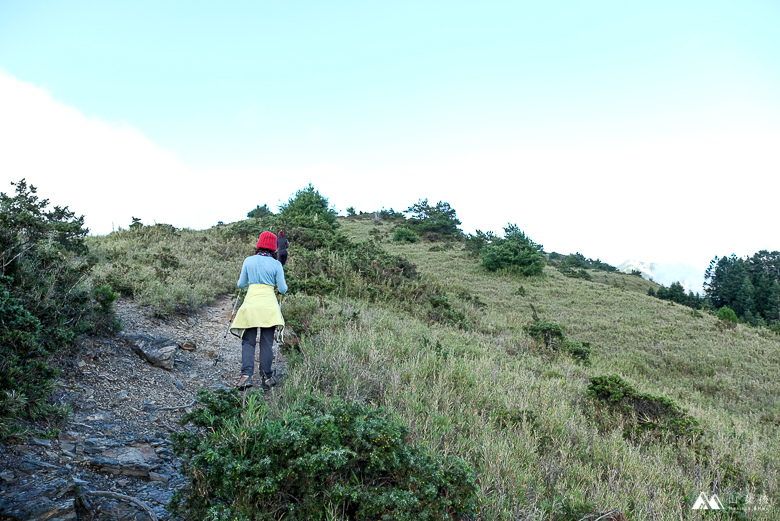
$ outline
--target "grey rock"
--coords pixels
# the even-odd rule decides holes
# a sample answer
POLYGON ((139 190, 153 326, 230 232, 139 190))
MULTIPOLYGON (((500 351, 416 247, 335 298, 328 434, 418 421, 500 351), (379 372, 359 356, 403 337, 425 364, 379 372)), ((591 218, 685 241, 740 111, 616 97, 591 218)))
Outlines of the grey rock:
POLYGON ((60 442, 66 441, 71 442, 77 441, 82 438, 79 434, 73 431, 68 431, 59 434, 58 438, 60 442))
POLYGON ((74 500, 67 498, 74 490, 75 481, 60 475, 49 476, 43 475, 28 483, 15 487, 0 498, 0 518, 4 519, 34 521, 65 521, 76 520, 76 512, 74 506, 74 500))
POLYGON ((157 481, 165 483, 169 482, 170 476, 165 474, 154 472, 149 472, 149 477, 150 481, 157 481))
POLYGON ((125 445, 107 449, 90 461, 90 465, 97 467, 100 471, 107 472, 117 475, 122 475, 149 478, 152 471, 157 469, 163 462, 158 456, 153 447, 147 443, 136 442, 131 445, 125 445))
POLYGON ((145 521, 150 520, 150 517, 138 507, 130 503, 111 500, 102 500, 96 511, 104 516, 98 516, 98 519, 122 520, 145 521))
POLYGON ((23 459, 23 464, 34 469, 32 470, 49 469, 57 469, 62 468, 57 465, 55 465, 35 459, 28 456, 23 459))
POLYGON ((91 415, 86 416, 85 420, 90 421, 105 421, 110 419, 111 418, 111 414, 107 412, 101 411, 91 415))
POLYGON ((63 499, 53 500, 46 497, 42 497, 34 501, 24 500, 19 500, 19 498, 0 498, 0 515, 5 519, 32 521, 76 521, 77 515, 74 505, 74 499, 63 499))
POLYGON ((153 489, 147 491, 148 492, 149 497, 154 501, 163 505, 167 505, 170 501, 174 493, 168 491, 153 489))
POLYGON ((168 370, 173 370, 175 352, 179 347, 178 343, 168 338, 160 338, 144 334, 132 335, 124 334, 122 337, 138 355, 153 365, 168 370))
POLYGON ((30 440, 34 445, 46 447, 51 447, 53 442, 49 439, 43 439, 32 437, 31 436, 30 440))

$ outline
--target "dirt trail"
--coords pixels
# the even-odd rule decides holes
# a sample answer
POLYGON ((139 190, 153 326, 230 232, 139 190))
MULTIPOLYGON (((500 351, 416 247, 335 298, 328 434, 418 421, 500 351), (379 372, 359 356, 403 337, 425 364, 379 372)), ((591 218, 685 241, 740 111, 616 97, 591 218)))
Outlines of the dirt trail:
MULTIPOLYGON (((0 444, 0 516, 13 515, 18 519, 148 519, 169 517, 164 508, 174 492, 185 484, 172 453, 168 437, 171 432, 181 430, 179 419, 192 409, 198 390, 232 386, 240 370, 240 341, 228 333, 219 364, 213 364, 233 307, 230 297, 224 297, 190 316, 178 315, 169 319, 150 318, 129 299, 118 300, 115 307, 123 328, 122 335, 109 338, 87 338, 82 343, 78 359, 70 361, 62 375, 63 385, 54 397, 57 402, 70 404, 73 412, 67 425, 55 440, 31 439, 19 444, 0 444), (173 369, 167 370, 153 366, 134 352, 124 335, 145 335, 170 339, 180 346, 195 345, 193 350, 179 348, 175 351, 173 369)), ((283 373, 286 364, 280 355, 275 368, 283 373)))

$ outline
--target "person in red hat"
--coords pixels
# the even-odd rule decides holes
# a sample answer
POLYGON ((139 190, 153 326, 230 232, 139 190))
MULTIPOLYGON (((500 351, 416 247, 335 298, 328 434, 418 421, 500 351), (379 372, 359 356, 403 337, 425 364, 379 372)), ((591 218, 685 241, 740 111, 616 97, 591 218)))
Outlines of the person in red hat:
POLYGON ((260 234, 256 247, 256 254, 244 260, 237 286, 243 290, 247 289, 244 301, 238 311, 230 327, 230 332, 242 339, 242 362, 241 371, 236 383, 236 388, 245 389, 253 386, 255 351, 258 335, 260 340, 259 367, 261 374, 261 385, 264 390, 268 390, 279 383, 272 371, 274 333, 277 326, 284 327, 284 320, 274 292, 274 287, 282 294, 286 293, 288 288, 284 276, 282 264, 274 257, 277 247, 277 236, 271 232, 266 231, 260 234))

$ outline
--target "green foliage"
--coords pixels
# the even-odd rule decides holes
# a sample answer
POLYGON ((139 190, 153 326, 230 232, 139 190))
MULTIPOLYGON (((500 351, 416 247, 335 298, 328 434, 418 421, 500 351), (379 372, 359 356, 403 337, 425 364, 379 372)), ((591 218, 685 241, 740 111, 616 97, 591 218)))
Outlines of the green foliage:
POLYGON ((177 493, 169 507, 176 516, 222 520, 327 520, 329 512, 338 512, 344 520, 408 520, 461 519, 465 516, 474 516, 477 504, 475 474, 464 461, 454 456, 439 457, 412 442, 407 427, 389 418, 385 410, 354 402, 309 398, 304 403, 281 414, 273 412, 259 393, 250 393, 243 402, 236 391, 212 394, 202 391, 198 399, 205 407, 185 416, 183 422, 192 422, 200 431, 173 434, 174 450, 184 460, 183 470, 190 480, 190 486, 177 493))
POLYGON ((450 238, 459 238, 463 235, 459 227, 461 223, 456 216, 456 212, 448 203, 440 201, 434 206, 429 205, 427 198, 419 201, 407 209, 405 213, 411 214, 411 216, 406 222, 405 226, 419 235, 425 237, 430 240, 440 240, 450 238))
POLYGON ((419 241, 419 237, 417 233, 410 229, 404 226, 395 228, 393 236, 393 240, 397 242, 402 242, 415 243, 419 241))
POLYGON ((578 252, 574 254, 564 255, 553 252, 548 255, 549 263, 558 267, 559 269, 582 270, 590 269, 611 272, 618 272, 617 268, 601 261, 598 259, 595 260, 588 258, 578 252))
POLYGON ((733 310, 726 306, 722 306, 724 307, 720 308, 717 314, 717 318, 720 320, 736 324, 738 321, 737 315, 733 310))
POLYGON ((328 200, 317 191, 310 183, 306 188, 297 191, 288 201, 280 206, 279 218, 278 222, 280 226, 286 230, 293 227, 302 227, 318 229, 331 230, 338 227, 336 220, 337 212, 329 206, 328 200))
POLYGON ((259 233, 248 240, 235 233, 235 225, 222 226, 202 231, 183 229, 179 230, 165 223, 133 230, 117 230, 103 237, 89 237, 89 246, 100 262, 91 272, 90 279, 95 286, 107 285, 124 296, 131 296, 140 304, 147 307, 150 314, 163 317, 179 312, 193 311, 204 305, 212 302, 217 295, 234 291, 243 258, 254 253, 254 245, 259 233))
POLYGON ((739 258, 733 254, 729 257, 714 257, 705 273, 705 296, 712 308, 718 309, 726 305, 733 310, 740 321, 753 326, 766 326, 780 321, 780 251, 761 250, 751 257, 739 258))
POLYGON ((500 238, 492 231, 484 232, 480 230, 476 230, 475 234, 468 234, 465 239, 464 244, 466 250, 474 254, 479 255, 483 248, 487 245, 500 238))
POLYGON ((592 276, 584 269, 575 269, 565 266, 559 266, 558 269, 560 273, 567 277, 572 278, 580 278, 588 281, 592 281, 592 276))
POLYGON ((351 206, 346 209, 347 215, 349 217, 354 217, 357 215, 354 207, 351 206))
POLYGON ((230 224, 225 231, 225 237, 235 237, 245 241, 257 240, 263 231, 273 230, 277 229, 275 216, 271 215, 267 215, 262 218, 252 218, 230 224))
POLYGON ((690 307, 695 310, 698 309, 702 309, 705 300, 700 296, 690 291, 686 294, 685 290, 680 282, 675 282, 668 288, 661 286, 655 291, 651 293, 652 287, 648 291, 648 295, 656 297, 660 299, 675 302, 690 307))
POLYGON ((658 437, 668 434, 687 442, 695 442, 703 436, 704 432, 698 420, 694 418, 678 406, 670 399, 637 392, 632 385, 616 375, 590 377, 590 383, 587 389, 588 395, 616 410, 622 415, 626 421, 624 428, 624 437, 635 439, 639 436, 646 433, 658 437))
POLYGON ((567 339, 561 326, 551 322, 537 320, 533 323, 523 326, 523 330, 530 336, 554 351, 566 353, 587 365, 590 361, 591 349, 588 343, 581 343, 572 341, 567 339))
POLYGON ((384 301, 398 303, 409 312, 417 314, 421 311, 432 321, 467 329, 472 328, 472 323, 463 311, 457 309, 440 288, 426 283, 420 279, 416 266, 402 257, 389 254, 374 241, 353 242, 338 230, 299 227, 287 229, 291 244, 296 244, 296 254, 284 269, 292 293, 300 292, 308 295, 364 298, 372 302, 384 301))
POLYGON ((71 346, 76 337, 85 333, 119 328, 111 306, 116 296, 109 287, 94 288, 85 280, 96 260, 90 253, 84 240, 88 231, 83 225, 85 220, 59 205, 49 210, 48 201, 37 198, 37 189, 22 180, 13 184, 17 191, 13 197, 0 192, 0 398, 0 438, 16 431, 14 425, 17 419, 37 420, 54 410, 45 402, 54 387, 57 370, 48 364, 51 355, 71 346))
POLYGON ((256 208, 247 213, 247 218, 262 218, 273 215, 273 213, 268 207, 266 203, 262 207, 257 204, 256 208))
POLYGON ((467 317, 462 311, 455 309, 447 296, 438 294, 429 294, 428 298, 431 305, 431 310, 428 316, 434 321, 445 324, 457 326, 465 330, 469 330, 471 326, 467 317))
POLYGON ((466 246, 467 250, 477 253, 481 258, 483 266, 490 271, 496 271, 500 269, 505 269, 523 276, 532 276, 541 274, 546 263, 543 253, 543 247, 533 242, 516 225, 510 223, 504 229, 504 237, 499 237, 491 232, 485 233, 478 230, 476 235, 470 236, 466 239, 466 246))

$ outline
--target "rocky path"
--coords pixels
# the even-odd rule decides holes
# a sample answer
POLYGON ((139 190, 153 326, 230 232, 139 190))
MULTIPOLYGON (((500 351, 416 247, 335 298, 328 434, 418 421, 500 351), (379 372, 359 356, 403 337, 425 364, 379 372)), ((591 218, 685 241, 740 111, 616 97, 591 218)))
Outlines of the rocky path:
MULTIPOLYGON (((194 314, 163 320, 148 317, 129 299, 117 301, 116 309, 123 326, 122 334, 109 338, 88 338, 81 343, 78 359, 68 361, 61 388, 54 396, 57 401, 70 405, 73 411, 63 432, 55 439, 30 439, 18 444, 0 444, 0 519, 135 520, 166 519, 170 516, 164 508, 175 491, 186 483, 178 471, 179 463, 173 455, 168 437, 170 433, 182 429, 179 419, 194 406, 198 390, 232 386, 240 367, 240 341, 232 335, 224 337, 233 304, 227 296, 194 314), (224 338, 220 362, 215 361, 224 338)), ((286 366, 280 354, 274 368, 282 375, 286 366)))

